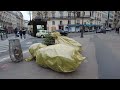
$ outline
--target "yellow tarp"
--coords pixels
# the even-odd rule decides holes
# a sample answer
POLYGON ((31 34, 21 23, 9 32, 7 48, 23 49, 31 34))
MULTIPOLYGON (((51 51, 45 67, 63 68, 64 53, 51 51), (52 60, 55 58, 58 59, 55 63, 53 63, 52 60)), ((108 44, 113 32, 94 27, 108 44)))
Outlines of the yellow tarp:
POLYGON ((77 49, 77 50, 82 51, 82 45, 76 41, 74 39, 63 36, 61 36, 59 32, 55 32, 51 34, 53 38, 54 36, 55 40, 55 43, 58 44, 64 44, 72 46, 77 49))
POLYGON ((75 49, 75 48, 68 45, 62 44, 58 44, 54 45, 48 46, 47 47, 39 49, 38 51, 37 49, 36 56, 36 63, 43 67, 50 68, 53 70, 57 71, 58 72, 71 72, 76 70, 77 68, 85 58, 86 57, 82 57, 82 56, 79 52, 79 51, 75 49))
POLYGON ((63 36, 59 35, 61 34, 57 32, 55 32, 51 34, 55 39, 56 44, 54 45, 47 46, 41 43, 37 43, 30 46, 29 50, 30 54, 31 52, 32 58, 31 57, 25 60, 27 61, 31 61, 33 57, 36 59, 36 63, 43 67, 49 68, 55 71, 60 72, 70 72, 74 71, 79 67, 81 63, 85 58, 86 57, 83 57, 80 53, 82 47, 81 47, 82 45, 76 41, 70 38, 63 36))
POLYGON ((31 57, 30 57, 24 60, 29 61, 30 61, 34 58, 36 57, 36 51, 40 49, 41 48, 45 47, 47 46, 41 43, 34 43, 36 44, 32 44, 29 48, 29 51, 31 55, 31 57))

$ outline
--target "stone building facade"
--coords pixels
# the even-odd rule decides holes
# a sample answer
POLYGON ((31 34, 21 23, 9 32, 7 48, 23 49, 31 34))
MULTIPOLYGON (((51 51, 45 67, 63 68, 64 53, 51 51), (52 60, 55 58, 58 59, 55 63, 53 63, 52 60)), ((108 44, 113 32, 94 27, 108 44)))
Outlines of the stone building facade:
POLYGON ((17 26, 19 30, 20 29, 23 27, 23 16, 21 12, 19 11, 0 11, 0 26, 4 28, 5 26, 8 30, 8 33, 12 33, 13 32, 13 28, 14 30, 17 26))
MULTIPOLYGON (((71 32, 74 31, 72 32, 76 31, 80 31, 83 25, 85 28, 85 30, 93 30, 97 28, 99 28, 105 24, 107 19, 108 19, 108 11, 104 12, 105 11, 33 11, 32 14, 32 19, 37 18, 35 17, 40 17, 42 19, 46 19, 47 21, 47 29, 51 31, 54 30, 62 29, 64 30, 68 30, 68 28, 71 32)), ((109 12, 110 16, 115 16, 114 15, 114 13, 111 14, 111 11, 110 14, 109 12)), ((115 18, 113 17, 112 17, 113 20, 115 18)), ((110 21, 111 17, 109 19, 110 21)))

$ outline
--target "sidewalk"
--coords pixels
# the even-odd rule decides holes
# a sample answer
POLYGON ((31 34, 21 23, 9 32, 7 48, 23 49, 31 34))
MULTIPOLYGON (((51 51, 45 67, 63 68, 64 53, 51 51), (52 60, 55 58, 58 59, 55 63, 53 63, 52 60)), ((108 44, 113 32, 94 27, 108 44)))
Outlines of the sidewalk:
MULTIPOLYGON (((26 35, 26 39, 20 39, 20 37, 15 38, 14 34, 13 36, 10 37, 5 40, 0 42, 0 62, 6 59, 9 59, 9 50, 8 52, 9 48, 9 40, 12 39, 19 39, 21 43, 27 40, 28 39, 35 38, 29 35, 26 35)), ((24 52, 24 51, 23 50, 23 52, 24 52)))
POLYGON ((8 40, 13 39, 19 39, 21 42, 27 39, 28 38, 35 38, 27 34, 26 35, 26 39, 20 39, 20 37, 15 38, 14 34, 8 36, 11 36, 7 38, 8 39, 2 40, 0 41, 0 45, 1 44, 8 42, 8 40))
POLYGON ((27 34, 26 35, 26 39, 20 39, 20 37, 15 38, 14 33, 13 35, 9 37, 5 40, 0 41, 0 52, 4 52, 6 50, 1 50, 3 47, 6 48, 10 47, 9 46, 9 40, 12 39, 19 39, 20 41, 21 42, 22 42, 28 39, 33 38, 35 38, 27 34))
MULTIPOLYGON (((10 61, 12 60, 7 60, 3 62, 0 63, 0 79, 97 79, 98 77, 97 65, 95 55, 95 50, 94 46, 92 42, 90 42, 90 39, 91 35, 87 35, 83 38, 78 37, 74 37, 74 39, 81 43, 83 47, 83 55, 86 56, 87 59, 85 60, 75 72, 65 74, 61 73, 56 73, 58 72, 53 71, 50 69, 46 69, 39 66, 35 63, 35 61, 28 62, 24 61, 19 63, 14 63, 10 61)), ((24 52, 24 58, 26 58, 30 55, 27 51, 25 54, 24 52)))

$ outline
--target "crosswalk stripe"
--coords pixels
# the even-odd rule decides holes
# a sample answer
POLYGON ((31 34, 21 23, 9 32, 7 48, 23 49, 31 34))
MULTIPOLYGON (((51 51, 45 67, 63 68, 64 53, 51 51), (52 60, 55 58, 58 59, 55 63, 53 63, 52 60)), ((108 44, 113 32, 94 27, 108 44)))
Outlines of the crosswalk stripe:
POLYGON ((8 51, 9 50, 3 50, 1 51, 0 52, 0 53, 8 51))

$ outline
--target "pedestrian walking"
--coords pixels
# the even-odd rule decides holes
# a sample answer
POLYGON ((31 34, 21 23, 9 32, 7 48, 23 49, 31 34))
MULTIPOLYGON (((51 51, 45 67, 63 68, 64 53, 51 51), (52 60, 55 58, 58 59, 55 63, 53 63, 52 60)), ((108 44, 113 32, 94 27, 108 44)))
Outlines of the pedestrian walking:
POLYGON ((32 33, 30 29, 30 34, 32 37, 32 33))
POLYGON ((7 36, 8 33, 8 30, 6 26, 4 29, 5 29, 6 38, 8 38, 8 34, 7 36))
POLYGON ((16 38, 17 36, 18 30, 17 26, 14 31, 15 35, 16 38))
POLYGON ((119 26, 118 28, 118 35, 119 33, 119 26))
POLYGON ((117 26, 116 31, 116 33, 120 34, 119 33, 119 28, 117 26))
POLYGON ((26 29, 25 31, 24 27, 22 31, 24 39, 26 38, 26 29))
POLYGON ((22 30, 19 31, 20 37, 22 40, 22 30))

